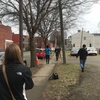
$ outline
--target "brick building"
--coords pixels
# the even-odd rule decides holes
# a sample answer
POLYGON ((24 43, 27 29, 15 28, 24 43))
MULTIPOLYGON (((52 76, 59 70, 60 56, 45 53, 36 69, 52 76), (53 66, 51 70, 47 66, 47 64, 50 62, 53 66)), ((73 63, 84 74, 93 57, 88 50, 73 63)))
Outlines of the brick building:
MULTIPOLYGON (((11 27, 9 26, 7 26, 3 25, 0 21, 0 51, 2 48, 3 52, 7 46, 12 43, 14 43, 18 45, 20 44, 20 38, 19 34, 16 34, 12 33, 11 27)), ((41 37, 36 37, 34 38, 35 40, 35 46, 38 48, 45 48, 45 43, 44 45, 43 38, 41 37)), ((23 35, 23 50, 27 50, 29 47, 29 37, 25 35, 23 35)), ((50 47, 52 47, 52 44, 50 44, 47 40, 47 45, 49 43, 50 47)))
MULTIPOLYGON (((29 37, 25 35, 23 35, 23 50, 26 50, 29 46, 29 37)), ((18 34, 14 34, 13 32, 12 37, 12 39, 13 43, 18 44, 16 45, 20 46, 20 35, 18 34)))
POLYGON ((18 45, 19 45, 19 34, 16 34, 12 33, 12 39, 13 43, 14 43, 18 45))
POLYGON ((0 49, 2 49, 4 51, 7 46, 13 42, 12 39, 12 31, 10 26, 4 26, 0 21, 0 49))

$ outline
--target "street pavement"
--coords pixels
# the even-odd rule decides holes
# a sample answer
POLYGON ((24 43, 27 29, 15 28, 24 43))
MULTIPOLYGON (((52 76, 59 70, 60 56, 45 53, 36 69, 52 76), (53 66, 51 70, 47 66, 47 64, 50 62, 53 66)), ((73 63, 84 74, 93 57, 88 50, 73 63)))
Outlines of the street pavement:
POLYGON ((47 83, 49 78, 52 74, 53 69, 55 65, 58 61, 55 61, 55 60, 54 56, 51 60, 50 58, 50 63, 49 64, 45 64, 45 60, 44 63, 44 65, 37 73, 33 75, 33 81, 35 85, 31 90, 28 90, 26 91, 28 100, 39 100, 39 99, 41 96, 44 88, 47 83))

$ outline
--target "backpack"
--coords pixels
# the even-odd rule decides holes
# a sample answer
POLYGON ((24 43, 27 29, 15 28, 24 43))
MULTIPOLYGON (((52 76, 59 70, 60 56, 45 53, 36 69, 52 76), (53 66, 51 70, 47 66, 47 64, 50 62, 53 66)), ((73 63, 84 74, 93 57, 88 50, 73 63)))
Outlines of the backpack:
POLYGON ((51 77, 48 79, 55 79, 53 80, 59 79, 58 74, 57 73, 53 73, 51 77))

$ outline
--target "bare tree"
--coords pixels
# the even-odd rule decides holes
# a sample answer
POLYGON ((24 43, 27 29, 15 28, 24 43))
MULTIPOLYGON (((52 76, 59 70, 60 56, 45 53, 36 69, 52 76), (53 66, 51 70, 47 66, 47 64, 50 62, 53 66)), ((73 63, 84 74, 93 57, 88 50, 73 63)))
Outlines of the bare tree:
MULTIPOLYGON (((34 57, 36 57, 34 40, 34 35, 36 32, 42 20, 44 19, 45 15, 53 9, 55 9, 55 2, 53 0, 27 0, 24 2, 23 3, 23 19, 24 25, 29 35, 30 44, 31 60, 31 65, 29 66, 34 67, 36 65, 35 60, 36 58, 34 57), (51 6, 52 2, 53 1, 53 6, 52 4, 51 6)), ((4 21, 5 16, 7 21, 8 18, 11 22, 12 18, 14 23, 15 22, 20 18, 18 18, 19 16, 19 8, 18 10, 19 6, 18 8, 19 4, 19 0, 0 0, 0 4, 2 4, 4 9, 2 9, 4 10, 0 9, 1 14, 0 14, 3 21, 4 21)))
POLYGON ((50 42, 51 42, 56 45, 55 46, 55 48, 57 44, 60 48, 62 45, 61 36, 61 32, 60 31, 56 31, 56 30, 51 34, 50 38, 50 42))
MULTIPOLYGON (((45 17, 48 17, 45 15, 49 15, 49 13, 51 13, 56 10, 58 10, 58 0, 27 0, 23 1, 23 21, 24 27, 27 31, 29 35, 29 40, 30 40, 29 44, 30 44, 31 62, 30 60, 31 64, 30 67, 35 67, 36 63, 35 62, 36 58, 35 47, 34 36, 37 31, 38 30, 40 25, 44 22, 41 21, 45 20, 46 21, 45 17)), ((62 0, 62 8, 64 13, 63 14, 65 25, 63 26, 67 26, 65 28, 69 29, 67 28, 71 25, 69 24, 68 24, 70 21, 71 20, 75 19, 79 13, 79 12, 83 12, 83 10, 81 9, 86 8, 83 6, 90 2, 96 1, 98 0, 62 0), (65 23, 67 22, 68 20, 68 23, 65 23)), ((17 24, 19 19, 19 0, 0 0, 0 17, 3 22, 7 22, 6 23, 10 21, 17 24)), ((51 33, 51 31, 47 31, 50 33, 51 33)))
POLYGON ((39 32, 39 34, 43 39, 45 46, 47 45, 48 37, 49 39, 52 33, 55 29, 55 26, 58 26, 56 24, 58 19, 59 19, 58 15, 59 17, 57 10, 56 8, 56 10, 52 12, 48 15, 45 16, 44 20, 42 20, 38 30, 39 32))

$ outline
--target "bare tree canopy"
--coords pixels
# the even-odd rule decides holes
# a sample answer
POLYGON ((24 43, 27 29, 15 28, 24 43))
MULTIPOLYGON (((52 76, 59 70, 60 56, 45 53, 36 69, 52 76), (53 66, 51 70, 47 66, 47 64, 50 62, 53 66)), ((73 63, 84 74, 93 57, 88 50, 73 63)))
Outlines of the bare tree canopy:
MULTIPOLYGON (((34 39, 34 35, 37 31, 40 27, 43 33, 43 30, 46 34, 46 32, 50 34, 51 34, 52 30, 55 28, 59 30, 60 30, 59 25, 60 27, 59 16, 59 10, 58 12, 59 5, 58 0, 23 0, 23 9, 22 13, 23 17, 23 23, 24 27, 27 31, 29 35, 30 43, 31 61, 31 67, 34 67, 35 65, 35 50, 34 39), (42 27, 45 25, 46 23, 46 27, 42 27), (50 21, 51 22, 51 26, 49 23, 50 21), (51 14, 52 18, 51 19, 50 16, 51 14), (48 19, 46 18, 50 18, 50 20, 48 19), (48 24, 46 21, 48 20, 48 24), (55 16, 55 20, 54 18, 55 16), (53 22, 54 20, 54 24, 53 22), (54 26, 56 27, 53 27, 54 26)), ((64 29, 66 30, 70 28, 75 25, 75 20, 78 19, 78 16, 83 13, 84 13, 89 6, 95 2, 99 1, 97 0, 62 0, 62 6, 64 22, 64 29)), ((6 23, 10 22, 12 23, 19 24, 19 0, 0 0, 0 17, 1 21, 6 23)))

